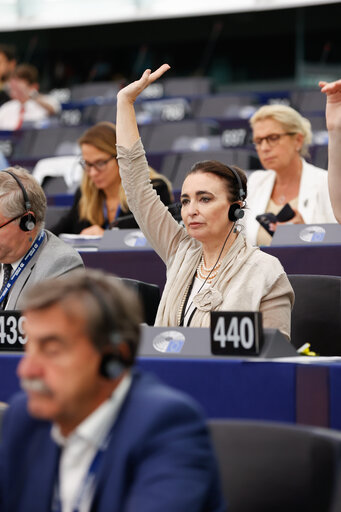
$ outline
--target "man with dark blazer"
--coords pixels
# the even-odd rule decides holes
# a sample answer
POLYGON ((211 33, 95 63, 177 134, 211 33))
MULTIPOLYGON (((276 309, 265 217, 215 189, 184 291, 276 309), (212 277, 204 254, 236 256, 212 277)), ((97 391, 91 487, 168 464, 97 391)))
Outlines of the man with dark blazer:
POLYGON ((22 293, 32 285, 49 277, 58 277, 84 265, 78 252, 48 231, 43 229, 46 207, 46 198, 43 190, 34 178, 25 170, 21 168, 8 168, 0 172, 0 264, 0 309, 20 309, 22 293))
POLYGON ((141 309, 136 296, 119 281, 98 271, 77 271, 64 279, 47 280, 30 289, 25 300, 25 322, 27 338, 25 354, 18 367, 18 375, 26 394, 16 395, 4 416, 0 457, 0 511, 5 512, 45 512, 50 510, 92 512, 223 512, 225 508, 222 498, 216 464, 206 426, 199 408, 191 398, 163 384, 154 377, 132 367, 138 346, 141 309))

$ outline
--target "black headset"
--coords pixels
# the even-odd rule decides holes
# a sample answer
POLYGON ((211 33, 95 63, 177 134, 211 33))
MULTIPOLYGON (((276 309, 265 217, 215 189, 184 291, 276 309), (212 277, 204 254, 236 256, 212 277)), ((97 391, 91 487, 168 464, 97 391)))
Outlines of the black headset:
MULTIPOLYGON (((104 335, 107 341, 102 350, 102 358, 100 364, 99 371, 100 375, 108 379, 117 379, 125 369, 131 366, 131 360, 124 358, 119 349, 119 345, 123 342, 122 337, 117 328, 114 320, 112 311, 109 306, 108 299, 105 295, 104 291, 96 283, 88 281, 87 284, 87 289, 96 300, 99 305, 102 316, 102 320, 104 335)), ((128 341, 127 344, 129 346, 128 341)))
POLYGON ((228 169, 232 172, 236 179, 238 183, 238 201, 243 201, 243 206, 236 202, 231 204, 228 213, 228 219, 233 222, 237 222, 239 219, 243 218, 245 213, 243 209, 245 199, 246 195, 239 175, 237 171, 231 167, 225 164, 228 169))
POLYGON ((5 172, 11 175, 15 180, 20 188, 22 192, 24 201, 25 213, 21 217, 20 221, 19 226, 22 231, 28 232, 33 230, 36 224, 36 219, 34 214, 31 210, 31 204, 28 195, 24 186, 18 177, 11 171, 7 170, 3 170, 2 172, 5 172))

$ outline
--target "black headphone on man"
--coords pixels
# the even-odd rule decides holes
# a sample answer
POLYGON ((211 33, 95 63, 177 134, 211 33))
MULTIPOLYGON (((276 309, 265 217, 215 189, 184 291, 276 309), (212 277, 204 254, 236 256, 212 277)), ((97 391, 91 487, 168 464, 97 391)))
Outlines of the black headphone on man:
POLYGON ((237 171, 231 167, 225 164, 228 169, 232 172, 238 184, 238 194, 239 198, 238 201, 242 201, 242 206, 237 202, 231 204, 228 213, 228 219, 233 222, 236 222, 242 218, 243 218, 245 213, 243 209, 245 205, 245 200, 246 194, 243 187, 240 177, 237 171))
POLYGON ((23 184, 19 178, 11 171, 7 170, 3 170, 2 172, 5 172, 11 175, 15 180, 20 188, 22 192, 24 201, 25 213, 21 217, 20 221, 19 226, 22 231, 29 232, 33 230, 36 224, 36 220, 35 215, 31 209, 31 204, 26 190, 23 184))
MULTIPOLYGON (((123 342, 122 337, 116 326, 114 318, 105 293, 100 287, 94 283, 89 281, 87 284, 87 289, 97 302, 102 315, 103 335, 107 341, 102 350, 102 358, 100 364, 99 371, 100 375, 108 379, 117 379, 122 373, 126 369, 132 365, 132 361, 123 357, 122 353, 119 349, 119 345, 123 342)), ((128 342, 125 343, 129 346, 128 342)))

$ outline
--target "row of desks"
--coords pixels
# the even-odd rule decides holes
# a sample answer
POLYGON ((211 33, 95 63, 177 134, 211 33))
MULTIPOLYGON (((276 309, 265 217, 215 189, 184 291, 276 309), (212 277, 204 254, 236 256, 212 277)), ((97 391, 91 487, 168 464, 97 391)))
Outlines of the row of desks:
MULTIPOLYGON (((301 358, 294 358, 283 361, 277 360, 196 358, 198 359, 150 357, 140 357, 137 365, 159 376, 162 380, 194 397, 202 406, 207 417, 214 418, 244 418, 313 425, 341 429, 341 409, 340 405, 341 387, 341 359, 318 360, 314 358, 307 358, 307 362, 302 362, 301 358)), ((16 373, 16 367, 21 356, 19 353, 1 353, 0 358, 0 400, 7 401, 20 388, 16 373)))
MULTIPOLYGON (((154 251, 150 250, 139 250, 135 247, 133 250, 121 251, 111 251, 83 252, 81 253, 85 266, 93 268, 100 268, 121 277, 127 277, 157 284, 163 289, 166 278, 166 270, 164 264, 154 251)), ((309 274, 332 275, 341 276, 341 246, 324 246, 279 247, 270 247, 262 248, 264 251, 277 257, 281 262, 285 270, 289 274, 309 274)))
MULTIPOLYGON (((204 358, 194 359, 180 359, 149 357, 140 357, 138 363, 141 367, 158 375, 169 384, 190 394, 200 403, 208 417, 229 418, 249 418, 315 425, 341 429, 341 361, 337 359, 320 360, 316 358, 307 358, 304 362, 296 358, 283 362, 279 360, 221 359, 204 358)), ((166 279, 165 266, 153 250, 134 250, 114 251, 81 252, 86 267, 101 268, 122 277, 128 277, 158 284, 162 290, 166 279)), ((341 246, 310 246, 308 247, 289 247, 265 248, 266 252, 278 256, 288 274, 324 274, 341 275, 341 246)), ((2 354, 0 356, 0 400, 7 400, 20 388, 15 371, 21 354, 2 354)))

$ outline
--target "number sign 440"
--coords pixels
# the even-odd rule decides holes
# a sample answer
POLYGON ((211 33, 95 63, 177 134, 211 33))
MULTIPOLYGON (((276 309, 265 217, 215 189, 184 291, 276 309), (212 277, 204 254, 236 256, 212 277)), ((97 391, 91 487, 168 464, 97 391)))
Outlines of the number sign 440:
POLYGON ((262 317, 260 312, 220 312, 211 312, 211 350, 214 355, 259 355, 263 340, 262 317))

